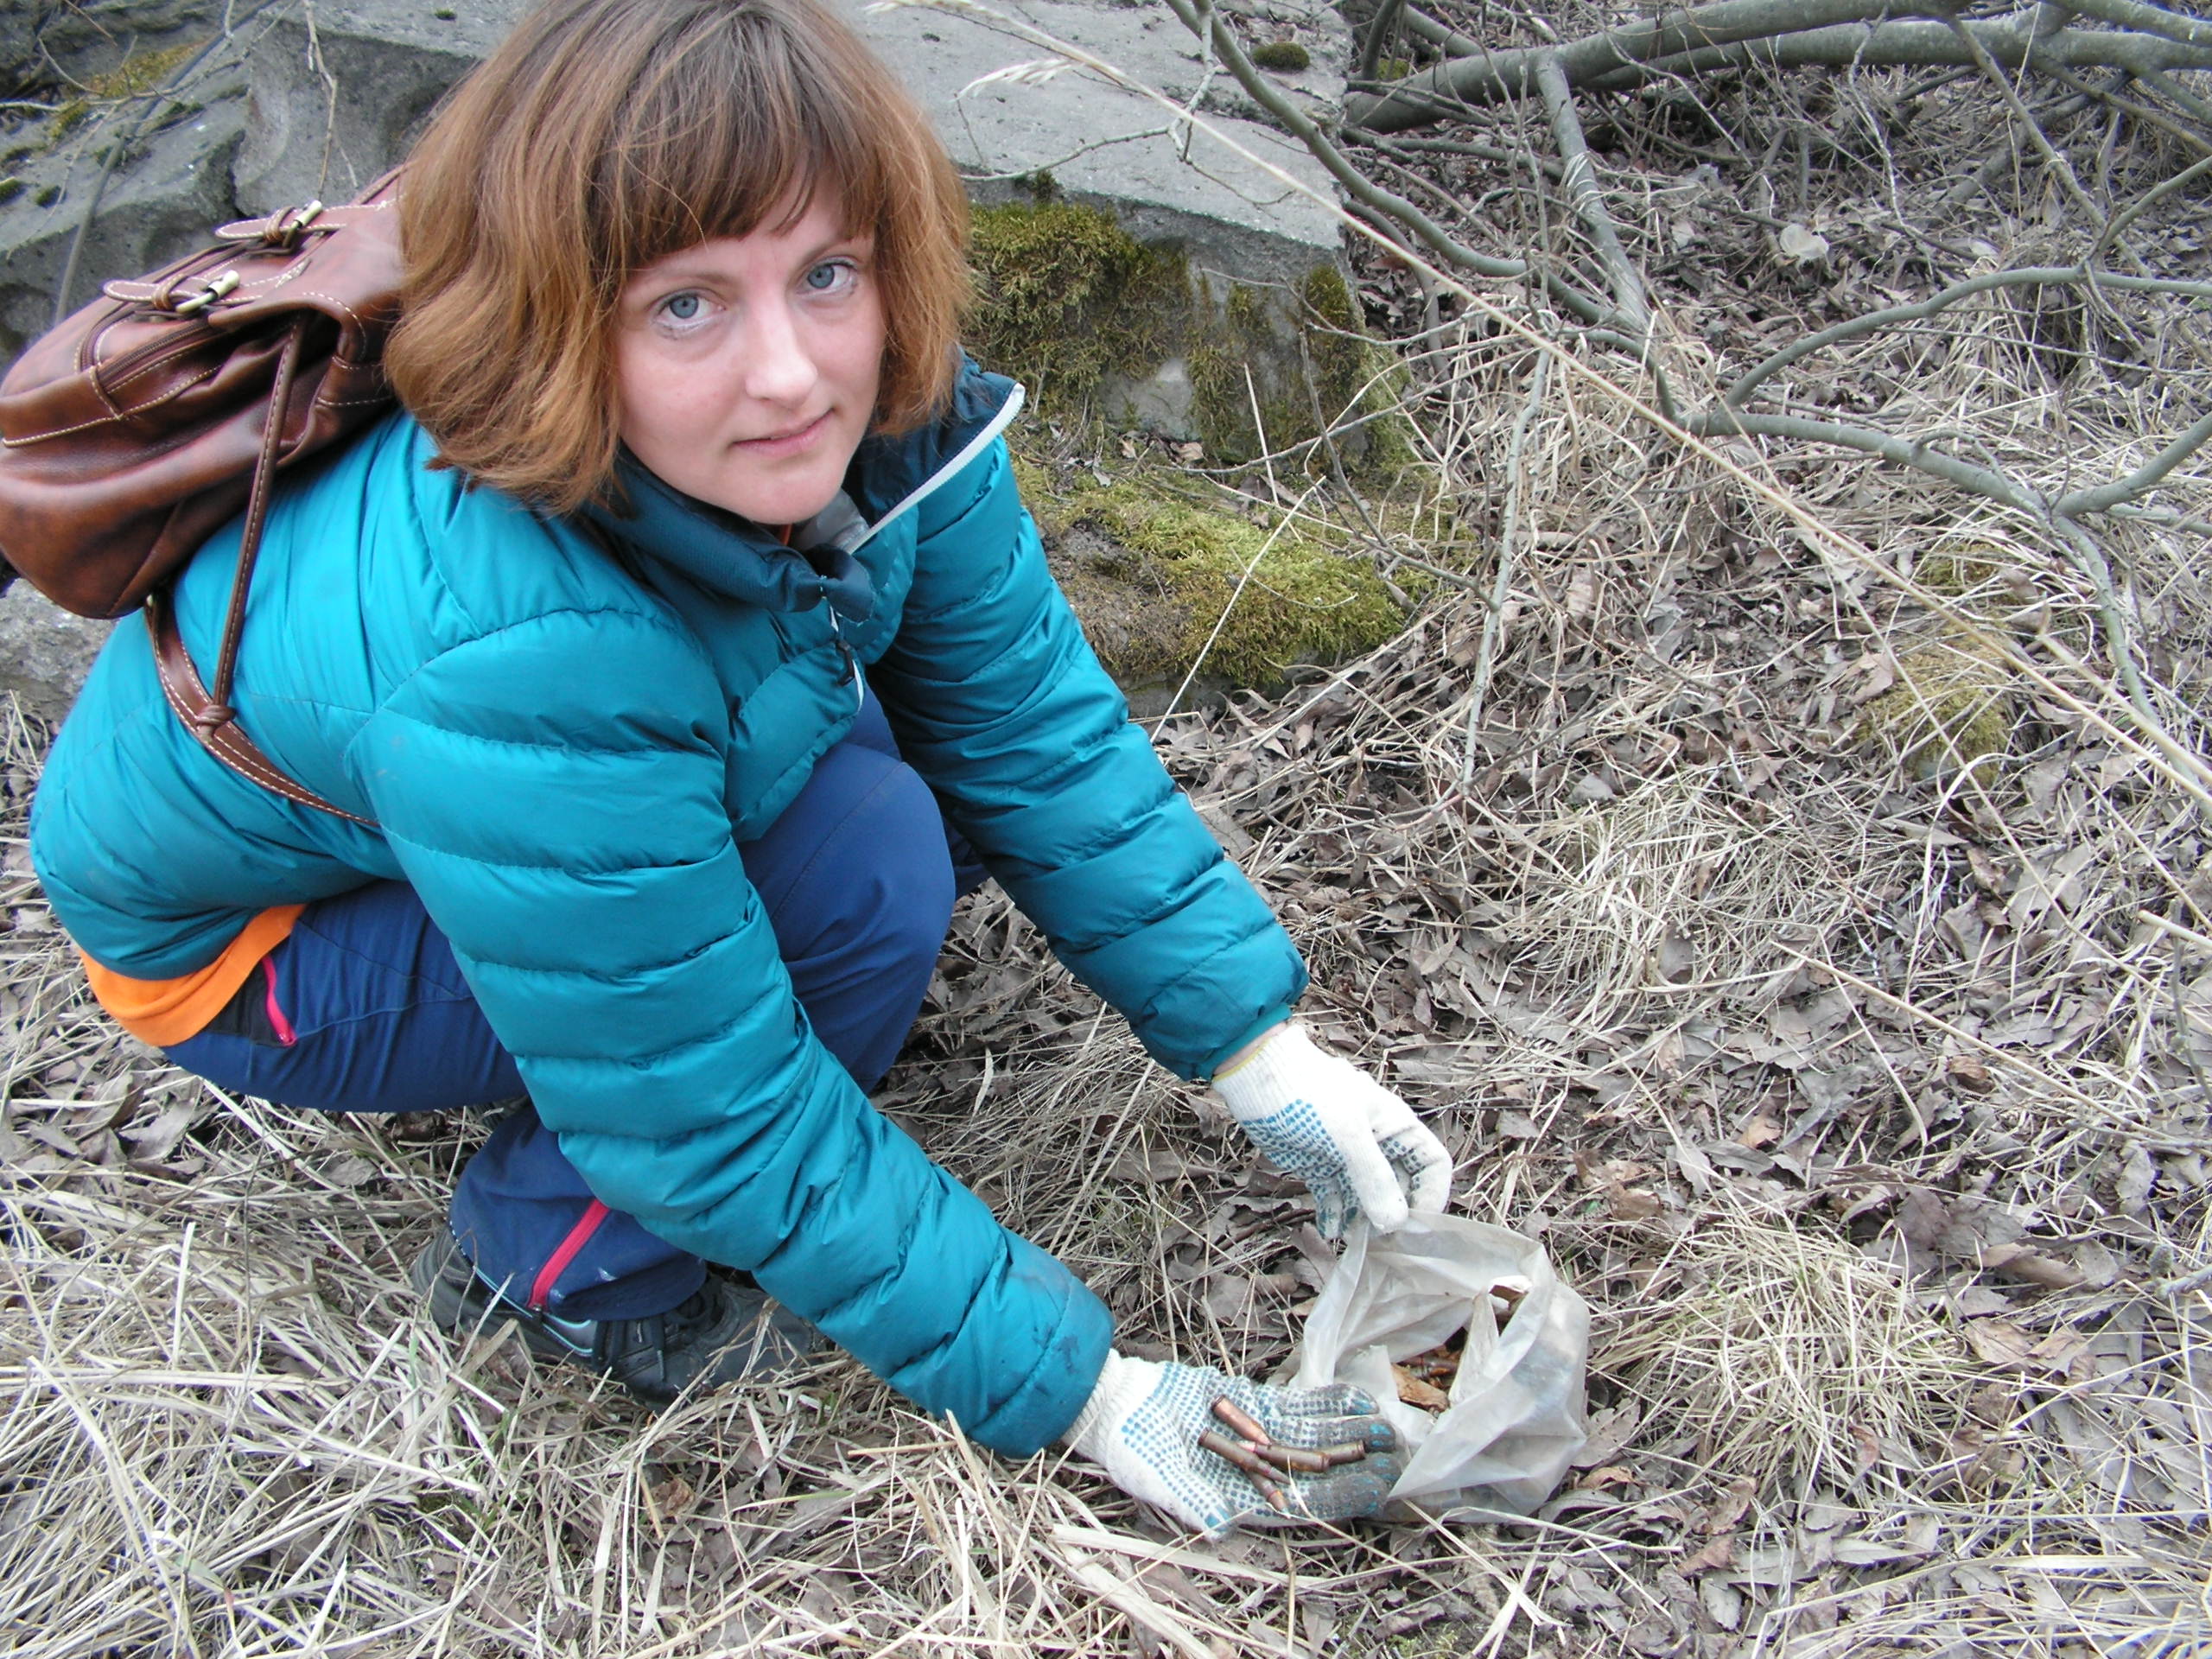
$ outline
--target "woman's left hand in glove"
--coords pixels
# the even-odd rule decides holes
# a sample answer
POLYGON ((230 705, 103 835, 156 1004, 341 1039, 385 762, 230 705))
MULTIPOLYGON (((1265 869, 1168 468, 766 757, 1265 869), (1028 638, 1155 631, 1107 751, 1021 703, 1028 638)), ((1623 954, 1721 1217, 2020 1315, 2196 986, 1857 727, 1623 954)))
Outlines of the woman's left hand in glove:
POLYGON ((1440 1140, 1419 1122, 1405 1102, 1348 1062, 1317 1048, 1296 1022, 1287 1022, 1272 1031, 1213 1078, 1215 1095, 1268 1159, 1306 1183, 1316 1198, 1316 1226, 1328 1238, 1338 1238, 1352 1216, 1364 1214, 1379 1231, 1402 1228, 1413 1212, 1441 1212, 1448 1200, 1452 1158, 1440 1140))
POLYGON ((1406 1462, 1395 1433, 1369 1396, 1348 1384, 1303 1389, 1254 1383, 1208 1368, 1148 1361, 1110 1352, 1087 1404, 1064 1439, 1124 1490, 1217 1538, 1235 1525, 1342 1520, 1373 1514, 1385 1503, 1406 1462))

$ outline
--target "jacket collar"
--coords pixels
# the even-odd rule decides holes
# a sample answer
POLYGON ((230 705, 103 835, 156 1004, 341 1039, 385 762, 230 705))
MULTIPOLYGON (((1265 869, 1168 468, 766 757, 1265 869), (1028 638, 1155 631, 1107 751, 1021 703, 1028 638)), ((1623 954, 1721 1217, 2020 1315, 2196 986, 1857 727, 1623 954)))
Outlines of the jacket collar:
POLYGON ((673 489, 623 450, 616 472, 627 499, 626 512, 592 505, 582 511, 585 520, 675 569, 711 591, 771 610, 799 613, 825 602, 844 621, 864 621, 874 611, 875 596, 870 570, 854 556, 868 540, 965 467, 1017 415, 1024 398, 1017 384, 963 361, 947 415, 933 426, 899 437, 864 439, 842 491, 823 512, 792 531, 789 546, 765 528, 673 489))

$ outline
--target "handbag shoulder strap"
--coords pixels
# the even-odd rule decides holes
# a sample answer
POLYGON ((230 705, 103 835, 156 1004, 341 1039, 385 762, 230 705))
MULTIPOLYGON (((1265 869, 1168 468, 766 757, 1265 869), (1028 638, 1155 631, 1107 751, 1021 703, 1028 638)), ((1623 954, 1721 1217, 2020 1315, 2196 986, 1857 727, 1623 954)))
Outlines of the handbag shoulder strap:
POLYGON ((189 731, 215 758, 257 785, 301 804, 374 829, 374 821, 340 808, 293 779, 268 757, 240 728, 231 701, 248 594, 261 543, 296 369, 307 327, 304 317, 292 323, 280 359, 264 421, 263 442, 255 466, 212 693, 202 681, 182 640, 166 584, 149 594, 144 607, 160 683, 167 701, 189 731))

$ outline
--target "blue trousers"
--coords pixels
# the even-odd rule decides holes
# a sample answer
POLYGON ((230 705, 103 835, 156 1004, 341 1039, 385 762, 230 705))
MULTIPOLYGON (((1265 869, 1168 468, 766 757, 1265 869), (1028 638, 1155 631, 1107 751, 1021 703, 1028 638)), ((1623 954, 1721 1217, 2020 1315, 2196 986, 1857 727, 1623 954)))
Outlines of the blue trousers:
MULTIPOLYGON (((479 1010, 444 937, 405 883, 383 882, 313 904, 213 1026, 166 1052, 175 1063, 226 1088, 289 1105, 327 1110, 394 1112, 452 1109, 522 1096, 524 1082, 479 1010)), ((877 704, 870 698, 852 736, 824 755, 800 794, 761 837, 739 847, 813 1032, 864 1090, 887 1071, 921 1004, 957 896, 982 879, 971 853, 945 825, 925 784, 899 760, 877 704)), ((452 1230, 480 1272, 514 1299, 578 1319, 633 1319, 671 1309, 700 1287, 705 1266, 596 1200, 531 1109, 504 1118, 461 1175, 452 1204, 452 1230)))

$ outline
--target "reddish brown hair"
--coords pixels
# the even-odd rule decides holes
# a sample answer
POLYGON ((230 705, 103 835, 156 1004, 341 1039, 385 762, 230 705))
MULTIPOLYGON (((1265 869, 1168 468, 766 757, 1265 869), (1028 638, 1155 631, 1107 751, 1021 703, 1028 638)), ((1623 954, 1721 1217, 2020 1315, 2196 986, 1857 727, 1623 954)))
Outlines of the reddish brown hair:
POLYGON ((385 352, 397 393, 438 442, 443 462, 551 512, 610 498, 619 442, 613 326, 620 292, 636 270, 708 238, 746 236, 822 191, 834 194, 852 234, 871 233, 888 333, 875 425, 883 431, 911 430, 944 405, 955 366, 957 319, 967 294, 965 197, 943 149, 910 97, 849 27, 817 0, 553 0, 537 9, 448 99, 409 159, 400 212, 405 265, 404 315, 385 352))

